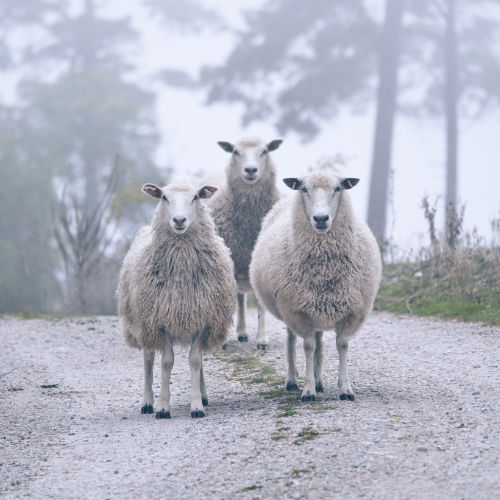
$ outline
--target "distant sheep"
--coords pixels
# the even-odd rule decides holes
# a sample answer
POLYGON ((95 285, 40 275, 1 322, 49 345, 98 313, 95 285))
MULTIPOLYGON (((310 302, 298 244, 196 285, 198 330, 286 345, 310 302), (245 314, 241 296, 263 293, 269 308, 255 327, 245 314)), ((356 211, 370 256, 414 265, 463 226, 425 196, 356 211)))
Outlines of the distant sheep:
POLYGON ((288 371, 286 385, 287 390, 296 389, 295 344, 296 334, 303 336, 306 361, 306 375, 301 401, 314 400, 317 392, 323 392, 322 365, 322 331, 334 329, 337 335, 336 342, 339 358, 339 389, 340 399, 354 400, 354 394, 348 377, 347 356, 349 339, 360 327, 371 310, 381 277, 381 257, 375 238, 365 223, 354 216, 347 190, 358 184, 358 179, 344 178, 333 172, 316 171, 299 178, 284 179, 285 184, 298 193, 278 202, 263 221, 262 230, 255 247, 250 268, 251 283, 259 301, 288 327, 288 371))
MULTIPOLYGON (((282 140, 273 140, 267 144, 259 138, 243 138, 235 144, 224 142, 218 143, 224 151, 232 154, 226 170, 226 184, 210 201, 210 205, 217 229, 230 249, 235 267, 235 275, 238 286, 238 311, 237 330, 238 340, 242 342, 248 341, 246 326, 246 294, 252 291, 248 274, 252 251, 260 231, 262 219, 280 197, 275 184, 276 171, 270 153, 281 145, 282 140)), ((257 348, 266 349, 268 345, 268 339, 265 328, 265 309, 258 303, 258 319, 257 348)))
POLYGON ((161 390, 156 418, 170 418, 170 376, 174 361, 173 345, 191 345, 189 356, 192 383, 191 416, 197 418, 205 416, 204 408, 208 403, 202 364, 202 353, 221 345, 225 341, 236 305, 236 288, 233 265, 228 248, 217 234, 214 224, 202 200, 210 198, 217 188, 206 186, 200 189, 184 184, 172 185, 161 188, 152 184, 145 184, 142 191, 160 201, 151 224, 140 229, 125 258, 121 269, 117 293, 119 317, 125 338, 129 345, 144 350, 144 400, 141 413, 153 413, 153 397, 152 382, 155 351, 162 351, 161 390))

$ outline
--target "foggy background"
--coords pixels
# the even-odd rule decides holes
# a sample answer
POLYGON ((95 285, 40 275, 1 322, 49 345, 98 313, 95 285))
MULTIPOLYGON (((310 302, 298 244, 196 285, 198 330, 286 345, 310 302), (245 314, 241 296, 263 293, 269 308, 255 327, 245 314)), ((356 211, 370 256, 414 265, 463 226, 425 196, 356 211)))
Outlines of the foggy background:
MULTIPOLYGON (((490 222, 499 212, 500 0, 316 0, 190 1, 154 0, 1 0, 0 11, 0 312, 36 312, 40 311, 113 313, 114 289, 120 261, 138 226, 149 221, 155 206, 140 193, 141 184, 222 171, 229 157, 215 144, 218 140, 234 141, 244 135, 258 135, 267 140, 284 138, 284 145, 273 154, 280 178, 299 175, 310 167, 341 157, 344 174, 362 179, 351 194, 357 214, 367 219, 377 107, 387 14, 401 8, 401 23, 397 54, 397 98, 388 178, 384 240, 403 254, 428 242, 421 205, 424 195, 438 205, 438 229, 443 230, 446 194, 447 144, 446 96, 450 95, 446 73, 450 12, 454 12, 456 66, 457 156, 457 206, 465 203, 465 228, 476 228, 485 239, 491 238, 490 222), (116 153, 121 157, 112 176, 116 153)), ((386 29, 387 48, 396 34, 386 29)), ((383 200, 374 187, 372 197, 383 200)))

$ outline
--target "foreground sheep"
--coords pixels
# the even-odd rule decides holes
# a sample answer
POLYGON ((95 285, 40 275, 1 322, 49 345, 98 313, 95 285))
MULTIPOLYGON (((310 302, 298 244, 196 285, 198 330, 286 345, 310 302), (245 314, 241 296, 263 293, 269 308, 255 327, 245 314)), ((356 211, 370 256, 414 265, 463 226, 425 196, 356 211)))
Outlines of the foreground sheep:
POLYGON ((297 195, 281 200, 264 219, 261 232, 254 251, 250 268, 251 283, 259 301, 288 327, 288 370, 286 388, 290 390, 297 388, 295 361, 295 333, 303 337, 306 360, 306 374, 302 397, 303 401, 315 399, 316 391, 323 392, 322 368, 322 330, 335 329, 337 336, 336 342, 339 355, 339 387, 340 399, 354 400, 347 367, 348 340, 360 327, 371 310, 381 277, 381 256, 375 239, 368 227, 354 216, 347 190, 356 185, 359 179, 343 178, 331 172, 320 171, 310 173, 299 179, 294 178, 284 179, 285 185, 297 191, 297 195))
POLYGON ((203 405, 208 405, 202 365, 202 352, 220 346, 225 340, 235 310, 236 288, 233 266, 229 251, 220 237, 216 235, 216 229, 202 200, 210 197, 217 189, 208 185, 198 190, 188 185, 174 185, 161 188, 147 183, 143 188, 144 192, 160 201, 151 224, 139 230, 122 265, 117 293, 118 303, 118 312, 126 341, 131 346, 144 350, 144 402, 140 413, 153 413, 153 399, 152 380, 155 351, 162 351, 161 374, 161 388, 156 418, 170 418, 170 376, 174 361, 173 345, 190 345, 189 361, 192 381, 191 414, 192 418, 205 417, 203 405))
MULTIPOLYGON (((238 287, 238 311, 237 330, 238 340, 245 343, 248 339, 246 328, 246 294, 252 291, 249 279, 249 269, 251 254, 260 231, 262 219, 272 207, 279 197, 275 183, 276 171, 269 153, 281 146, 282 140, 274 140, 268 143, 256 138, 249 138, 238 141, 235 145, 227 142, 218 143, 224 151, 232 154, 226 172, 226 185, 210 200, 210 205, 217 229, 230 249, 235 267, 235 274, 238 287)), ((258 304, 258 319, 257 348, 266 349, 268 345, 268 339, 265 329, 265 310, 258 304)))

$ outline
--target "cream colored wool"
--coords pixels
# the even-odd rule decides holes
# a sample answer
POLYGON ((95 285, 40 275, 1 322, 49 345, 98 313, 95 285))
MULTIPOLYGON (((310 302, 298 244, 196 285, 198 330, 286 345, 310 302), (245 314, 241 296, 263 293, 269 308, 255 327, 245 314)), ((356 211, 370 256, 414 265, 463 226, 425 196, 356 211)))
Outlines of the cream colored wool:
MULTIPOLYGON (((347 346, 348 339, 361 325, 371 310, 379 286, 381 274, 381 257, 376 241, 366 224, 354 216, 348 192, 340 190, 337 212, 330 228, 326 233, 319 233, 313 228, 305 207, 304 194, 299 190, 278 202, 265 218, 253 255, 250 270, 251 282, 259 301, 278 318, 284 321, 291 331, 314 343, 315 332, 336 329, 338 339, 347 346)), ((310 191, 322 189, 333 194, 342 179, 337 173, 319 171, 310 173, 300 178, 310 191)), ((321 373, 315 373, 316 386, 322 387, 321 373)), ((296 385, 295 374, 289 372, 288 383, 296 385)), ((342 389, 353 398, 348 380, 342 389)))
MULTIPOLYGON (((238 322, 237 326, 238 340, 247 341, 245 314, 246 304, 246 294, 252 292, 249 277, 249 267, 251 259, 251 254, 260 231, 262 220, 279 198, 279 194, 276 185, 276 170, 269 151, 265 156, 259 156, 260 152, 265 150, 268 144, 258 138, 243 138, 234 145, 235 149, 242 152, 242 156, 236 157, 232 154, 226 170, 226 179, 225 184, 214 196, 210 201, 210 207, 218 231, 230 249, 235 268, 235 276, 238 287, 238 322), (242 178, 242 170, 247 165, 258 165, 259 171, 259 180, 251 185, 242 178), (245 151, 252 152, 250 158, 242 158, 245 151)), ((259 318, 257 336, 257 347, 264 349, 269 345, 265 327, 264 309, 258 304, 259 318)))
POLYGON ((228 248, 217 234, 213 222, 203 201, 198 202, 197 219, 184 234, 174 234, 162 214, 164 203, 160 201, 151 225, 143 227, 138 233, 125 259, 121 270, 118 291, 118 314, 122 319, 125 338, 129 346, 160 351, 166 343, 190 345, 194 336, 201 336, 203 350, 211 350, 225 342, 235 308, 236 286, 233 276, 233 265, 228 248))

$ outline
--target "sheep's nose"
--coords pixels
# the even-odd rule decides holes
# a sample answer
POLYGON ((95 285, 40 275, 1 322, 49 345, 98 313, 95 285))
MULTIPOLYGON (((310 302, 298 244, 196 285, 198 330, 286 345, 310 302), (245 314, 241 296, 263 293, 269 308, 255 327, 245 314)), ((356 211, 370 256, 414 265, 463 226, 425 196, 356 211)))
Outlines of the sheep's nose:
POLYGON ((186 217, 174 217, 173 219, 176 224, 176 225, 181 226, 186 222, 186 217))
POLYGON ((258 169, 256 168, 258 167, 247 167, 243 170, 250 175, 252 175, 256 174, 258 169))
POLYGON ((319 215, 314 215, 313 218, 315 222, 320 223, 326 223, 329 219, 329 215, 325 215, 317 216, 319 215))

